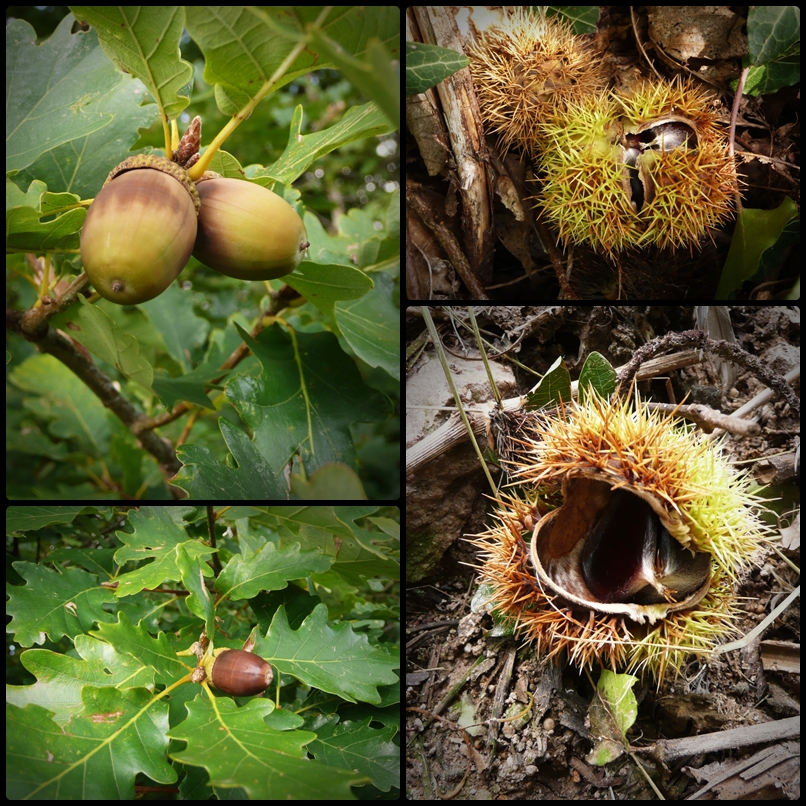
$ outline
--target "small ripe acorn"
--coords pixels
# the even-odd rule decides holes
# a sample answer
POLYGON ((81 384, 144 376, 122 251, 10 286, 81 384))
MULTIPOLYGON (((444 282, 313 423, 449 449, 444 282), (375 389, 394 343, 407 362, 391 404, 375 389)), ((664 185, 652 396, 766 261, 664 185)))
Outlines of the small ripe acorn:
POLYGON ((161 294, 180 273, 188 261, 195 241, 197 228, 198 194, 186 171, 167 159, 151 155, 139 155, 126 160, 114 169, 90 207, 81 232, 81 255, 85 270, 97 292, 106 299, 122 305, 133 305, 150 300, 161 294))
POLYGON ((212 682, 215 687, 224 693, 234 696, 250 696, 262 693, 272 683, 273 675, 271 666, 259 656, 247 651, 231 649, 223 652, 215 658, 212 671, 212 682))
POLYGON ((242 180, 230 179, 207 173, 197 184, 201 202, 198 231, 193 254, 201 262, 222 274, 244 280, 270 280, 289 274, 298 266, 309 244, 304 224, 292 206, 281 197, 264 187, 242 180))

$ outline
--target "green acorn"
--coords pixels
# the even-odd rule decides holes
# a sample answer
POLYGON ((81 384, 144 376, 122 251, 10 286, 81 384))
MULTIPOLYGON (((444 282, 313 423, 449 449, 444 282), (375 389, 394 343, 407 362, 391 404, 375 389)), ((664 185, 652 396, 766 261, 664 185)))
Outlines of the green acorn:
POLYGON ((118 304, 131 305, 151 300, 162 293, 187 264, 196 238, 199 198, 195 187, 184 168, 169 160, 153 155, 137 155, 124 161, 111 172, 104 186, 90 206, 81 231, 81 255, 85 270, 97 292, 105 298, 118 304))
POLYGON ((610 255, 635 247, 656 246, 660 248, 693 247, 732 216, 732 205, 737 186, 736 168, 724 133, 718 125, 709 96, 689 82, 647 82, 630 93, 600 93, 580 99, 560 114, 546 117, 540 126, 547 142, 539 161, 545 180, 539 203, 565 243, 589 244, 595 251, 610 255))
POLYGON ((304 223, 293 207, 280 196, 259 185, 241 180, 223 178, 212 172, 207 172, 197 185, 201 203, 196 240, 192 253, 200 262, 225 275, 244 280, 270 280, 289 274, 299 265, 309 245, 304 223))

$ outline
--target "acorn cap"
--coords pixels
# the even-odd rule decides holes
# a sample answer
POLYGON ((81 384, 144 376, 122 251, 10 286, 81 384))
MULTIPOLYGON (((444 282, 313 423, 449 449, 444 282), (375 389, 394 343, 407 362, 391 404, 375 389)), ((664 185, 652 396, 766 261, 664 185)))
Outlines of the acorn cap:
POLYGON ((116 177, 129 171, 146 168, 158 170, 171 176, 183 186, 190 196, 198 216, 200 205, 199 195, 195 183, 191 180, 187 170, 169 159, 153 154, 142 154, 129 157, 116 166, 109 174, 104 183, 104 187, 116 177))

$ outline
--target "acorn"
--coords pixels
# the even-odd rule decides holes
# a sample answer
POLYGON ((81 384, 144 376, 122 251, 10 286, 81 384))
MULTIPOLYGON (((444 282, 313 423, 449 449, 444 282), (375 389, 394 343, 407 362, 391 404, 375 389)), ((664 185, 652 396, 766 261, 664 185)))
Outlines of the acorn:
POLYGON ((197 185, 201 203, 198 231, 193 254, 200 262, 225 275, 244 280, 270 280, 289 274, 298 266, 309 244, 304 224, 292 206, 281 197, 264 187, 245 181, 221 177, 211 172, 206 172, 197 185))
POLYGON ((539 202, 564 243, 587 244, 601 254, 612 255, 634 247, 693 248, 733 215, 733 198, 739 187, 735 164, 709 95, 691 82, 647 81, 631 92, 596 93, 572 102, 560 113, 546 115, 539 125, 546 143, 539 161, 544 180, 539 202))
POLYGON ((133 305, 150 300, 161 294, 180 273, 190 258, 197 232, 198 193, 184 168, 164 158, 153 155, 138 155, 129 158, 115 168, 90 206, 81 231, 81 255, 85 270, 97 292, 106 299, 122 305, 133 305))
POLYGON ((263 659, 251 652, 240 650, 228 649, 216 656, 212 669, 212 682, 215 687, 224 693, 234 696, 250 696, 262 693, 272 683, 273 675, 271 666, 263 659))
POLYGON ((583 401, 521 420, 512 463, 517 490, 498 497, 492 528, 470 540, 480 551, 481 597, 498 621, 551 656, 567 650, 571 663, 581 668, 599 664, 649 673, 660 680, 668 667, 678 672, 689 652, 706 656, 722 641, 737 634, 736 623, 741 613, 734 588, 757 559, 767 535, 748 476, 733 470, 716 444, 680 421, 625 400, 606 401, 590 393, 583 401))

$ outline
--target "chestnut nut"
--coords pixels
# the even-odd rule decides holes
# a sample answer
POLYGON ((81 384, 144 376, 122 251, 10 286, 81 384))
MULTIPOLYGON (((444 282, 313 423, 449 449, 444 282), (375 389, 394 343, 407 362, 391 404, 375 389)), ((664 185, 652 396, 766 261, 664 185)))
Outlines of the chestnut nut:
POLYGON ((217 656, 213 665, 212 674, 213 685, 222 692, 234 696, 250 696, 259 694, 265 690, 274 678, 271 666, 259 656, 247 651, 230 649, 217 656))

